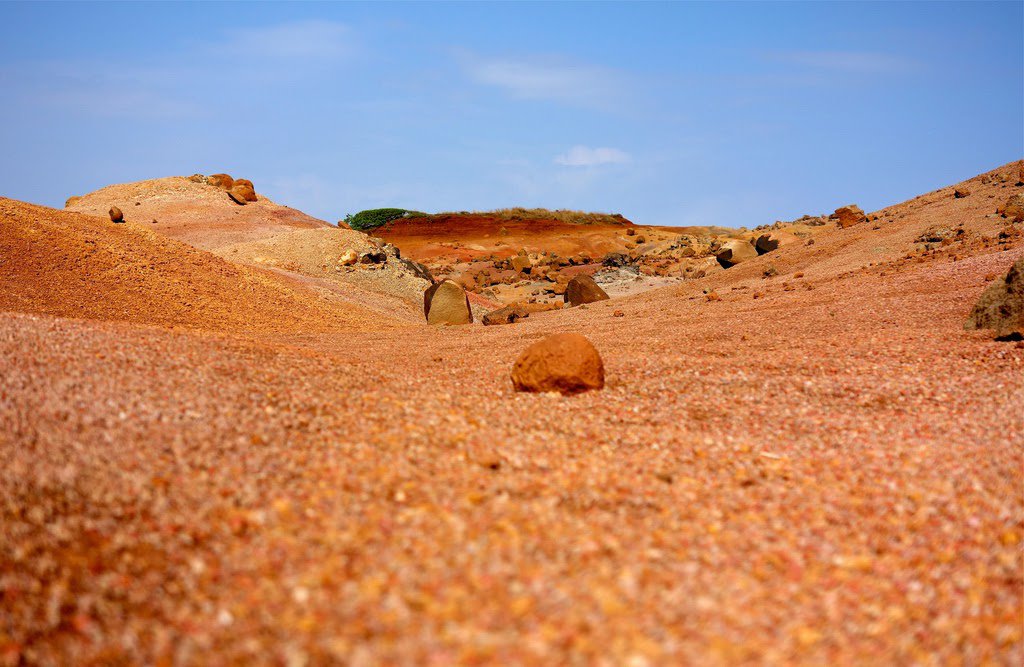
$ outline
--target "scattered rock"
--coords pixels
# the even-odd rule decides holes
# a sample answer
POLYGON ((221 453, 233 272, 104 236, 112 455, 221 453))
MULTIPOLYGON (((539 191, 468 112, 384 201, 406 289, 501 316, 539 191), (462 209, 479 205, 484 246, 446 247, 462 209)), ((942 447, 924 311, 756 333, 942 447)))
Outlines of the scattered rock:
POLYGON ((124 222, 124 217, 123 213, 120 208, 116 206, 112 206, 109 211, 109 216, 111 220, 115 223, 119 223, 124 222))
POLYGON ((630 259, 626 254, 617 252, 609 253, 603 258, 602 263, 604 266, 611 267, 623 267, 628 265, 631 263, 630 259))
POLYGON ((964 235, 965 231, 961 226, 956 228, 941 224, 928 226, 916 239, 917 243, 940 243, 953 240, 964 235))
POLYGON ((758 256, 756 248, 748 242, 736 239, 732 239, 724 243, 716 254, 716 258, 720 265, 725 268, 729 268, 743 262, 758 256))
POLYGON ((584 274, 578 274, 569 281, 566 287, 564 295, 564 301, 572 306, 577 306, 598 301, 610 299, 608 295, 594 280, 591 276, 584 274))
POLYGON ((513 385, 516 391, 531 392, 557 392, 567 396, 604 387, 604 367, 599 352, 585 336, 573 333, 562 333, 548 336, 528 347, 515 362, 511 374, 513 385))
POLYGON ((386 252, 382 250, 370 250, 372 251, 365 252, 359 255, 359 262, 363 264, 377 264, 384 263, 387 258, 386 252))
POLYGON ((511 258, 510 263, 513 270, 519 273, 524 273, 529 274, 532 268, 532 264, 528 256, 522 253, 521 253, 511 258))
POLYGON ((970 195, 970 190, 963 188, 959 187, 954 189, 954 198, 964 198, 970 195))
POLYGON ((483 316, 482 321, 483 325, 487 326, 496 325, 511 324, 521 319, 529 316, 529 312, 514 303, 488 313, 483 316))
POLYGON ((341 256, 338 263, 345 266, 349 266, 354 265, 358 260, 358 255, 354 250, 350 249, 344 252, 341 256))
POLYGON ((994 282, 985 289, 972 311, 965 324, 965 329, 995 329, 997 340, 1024 340, 1024 257, 1021 257, 1012 265, 1004 278, 994 282))
POLYGON ((1003 217, 1009 218, 1014 222, 1020 222, 1024 221, 1024 194, 1019 193, 1010 197, 996 212, 1003 217))
POLYGON ((625 315, 625 313, 621 310, 617 310, 613 312, 613 317, 617 317, 617 318, 626 316, 625 315))
POLYGON ((841 228, 847 228, 867 221, 867 217, 859 206, 853 204, 836 209, 830 218, 837 221, 837 225, 841 228))
POLYGON ((245 195, 245 193, 241 190, 232 189, 227 192, 229 198, 236 203, 240 205, 246 205, 248 201, 245 195))
POLYGON ((188 180, 195 183, 206 184, 209 182, 206 176, 202 174, 197 173, 188 177, 188 180))
POLYGON ((431 283, 436 282, 430 270, 424 265, 416 261, 405 259, 400 259, 402 264, 410 273, 431 283))
POLYGON ((230 191, 234 184, 234 180, 230 175, 224 174, 215 174, 206 177, 206 182, 209 184, 222 189, 230 191))
POLYGON ((66 200, 65 205, 65 209, 73 205, 82 198, 79 196, 71 196, 66 200))
POLYGON ((471 323, 473 318, 467 293, 460 285, 450 280, 443 280, 430 286, 424 293, 424 311, 427 322, 431 324, 447 324, 458 325, 471 323))
POLYGON ((636 235, 636 230, 632 228, 627 228, 625 232, 627 236, 632 236, 636 235))

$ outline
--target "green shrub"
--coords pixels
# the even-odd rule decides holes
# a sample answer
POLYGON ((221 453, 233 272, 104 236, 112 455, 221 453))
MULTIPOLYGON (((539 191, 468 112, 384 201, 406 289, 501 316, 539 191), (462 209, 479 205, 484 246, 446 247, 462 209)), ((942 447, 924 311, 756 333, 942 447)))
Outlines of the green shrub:
POLYGON ((426 215, 420 212, 396 208, 380 208, 361 211, 355 214, 350 214, 346 215, 344 220, 352 229, 365 231, 371 229, 381 226, 396 219, 404 217, 416 217, 426 215))

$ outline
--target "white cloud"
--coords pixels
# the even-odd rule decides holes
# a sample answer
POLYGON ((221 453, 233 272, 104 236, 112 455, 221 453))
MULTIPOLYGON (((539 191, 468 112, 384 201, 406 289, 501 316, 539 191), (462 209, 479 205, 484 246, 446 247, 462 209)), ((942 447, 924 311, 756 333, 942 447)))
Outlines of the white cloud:
POLYGON ((609 105, 624 94, 623 78, 617 71, 603 67, 546 60, 482 59, 465 53, 461 58, 463 68, 468 77, 476 83, 501 88, 514 97, 529 100, 548 100, 566 103, 589 105, 609 105))
POLYGON ((631 155, 619 149, 606 147, 597 147, 593 148, 580 145, 571 147, 566 153, 554 157, 554 162, 559 165, 575 167, 589 167, 610 164, 625 163, 631 161, 631 155))

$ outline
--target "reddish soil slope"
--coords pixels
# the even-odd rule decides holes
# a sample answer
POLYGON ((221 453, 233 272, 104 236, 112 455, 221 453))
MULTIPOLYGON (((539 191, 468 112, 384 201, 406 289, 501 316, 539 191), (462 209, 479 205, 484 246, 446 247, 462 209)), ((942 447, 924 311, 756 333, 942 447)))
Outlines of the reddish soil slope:
POLYGON ((164 238, 143 225, 111 223, 109 219, 55 210, 0 198, 0 310, 226 331, 320 331, 385 325, 388 319, 358 307, 329 302, 309 290, 263 272, 242 267, 182 243, 164 238))
POLYGON ((332 227, 328 223, 291 208, 279 205, 259 193, 259 200, 242 206, 230 200, 226 191, 212 185, 194 182, 184 177, 170 177, 108 186, 78 198, 67 209, 104 217, 112 206, 120 207, 128 221, 151 225, 158 233, 204 249, 217 249, 230 244, 256 241, 289 231, 332 227))

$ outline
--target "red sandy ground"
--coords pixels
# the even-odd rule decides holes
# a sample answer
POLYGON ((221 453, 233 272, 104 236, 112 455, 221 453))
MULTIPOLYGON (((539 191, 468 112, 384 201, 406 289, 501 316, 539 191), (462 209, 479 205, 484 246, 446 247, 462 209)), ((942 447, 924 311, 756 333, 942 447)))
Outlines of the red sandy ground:
MULTIPOLYGON (((900 259, 921 229, 939 221, 989 231, 1002 222, 985 216, 1018 187, 972 185, 975 194, 960 201, 944 190, 894 208, 878 231, 869 224, 818 234, 815 245, 784 249, 699 281, 570 310, 535 314, 511 327, 407 327, 373 333, 342 323, 333 331, 245 333, 171 331, 84 310, 78 319, 20 312, 6 300, 0 318, 0 661, 33 663, 512 664, 1020 664, 1024 659, 1021 544, 1024 528, 1021 458, 1024 437, 1024 346, 962 329, 963 320, 987 282, 1024 252, 1022 242, 953 245, 934 255, 900 259), (572 398, 513 393, 508 372, 518 353, 535 339, 559 331, 583 332, 606 359, 607 388, 572 398), (781 271, 775 279, 760 277, 770 261, 781 271), (701 290, 714 289, 722 301, 706 301, 701 290)), ((0 293, 39 246, 0 252, 0 293)))

